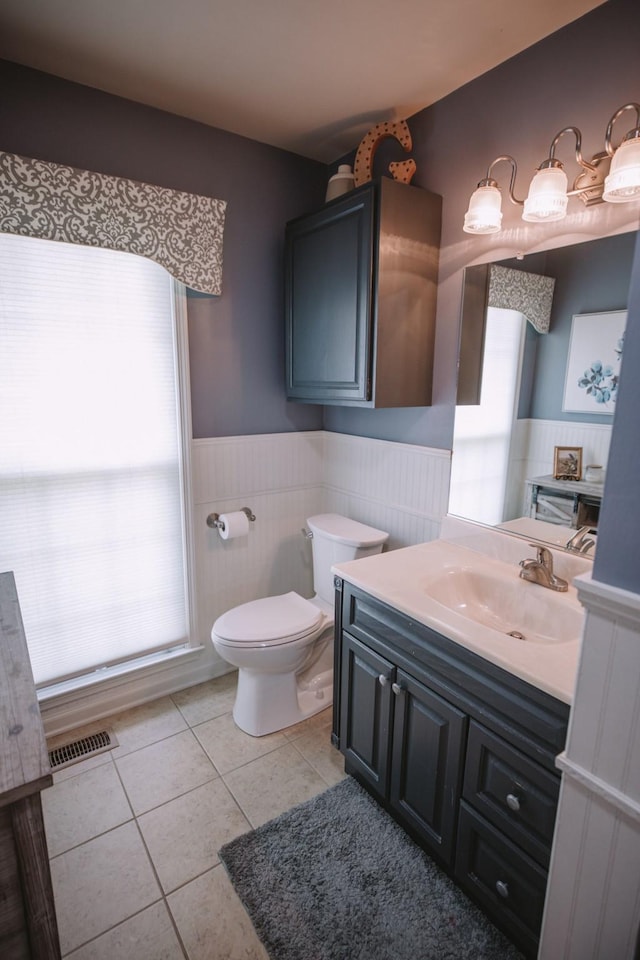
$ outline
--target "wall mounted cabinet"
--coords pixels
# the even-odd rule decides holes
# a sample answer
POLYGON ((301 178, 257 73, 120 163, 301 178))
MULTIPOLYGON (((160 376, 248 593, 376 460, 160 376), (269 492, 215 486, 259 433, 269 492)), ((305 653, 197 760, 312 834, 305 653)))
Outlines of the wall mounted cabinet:
POLYGON ((318 211, 287 224, 285 250, 286 306, 286 390, 288 399, 304 402, 370 407, 428 406, 431 402, 438 260, 441 220, 441 198, 425 190, 384 178, 367 184, 331 202, 318 211))
POLYGON ((429 854, 433 856, 530 958, 536 956, 560 781, 554 762, 565 742, 570 707, 337 578, 335 683, 333 740, 345 757, 345 770, 359 780, 429 854))

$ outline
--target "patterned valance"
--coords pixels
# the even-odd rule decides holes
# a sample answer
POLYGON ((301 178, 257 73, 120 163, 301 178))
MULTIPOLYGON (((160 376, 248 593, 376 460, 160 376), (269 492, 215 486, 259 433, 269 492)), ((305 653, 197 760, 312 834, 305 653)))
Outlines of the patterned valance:
POLYGON ((226 205, 223 201, 43 161, 25 158, 0 151, 0 232, 106 248, 128 252, 149 258, 162 265, 174 277, 198 292, 220 295, 222 286, 223 237, 226 205))
POLYGON ((491 264, 489 281, 488 306, 517 310, 522 313, 539 333, 547 333, 549 329, 555 278, 512 269, 491 264))

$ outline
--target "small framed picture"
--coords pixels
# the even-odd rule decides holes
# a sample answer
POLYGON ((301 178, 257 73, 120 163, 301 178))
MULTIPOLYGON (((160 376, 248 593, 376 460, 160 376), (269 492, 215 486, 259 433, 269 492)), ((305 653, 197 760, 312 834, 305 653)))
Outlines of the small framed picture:
POLYGON ((568 447, 556 446, 554 452, 554 479, 563 480, 580 480, 582 476, 582 447, 568 447))

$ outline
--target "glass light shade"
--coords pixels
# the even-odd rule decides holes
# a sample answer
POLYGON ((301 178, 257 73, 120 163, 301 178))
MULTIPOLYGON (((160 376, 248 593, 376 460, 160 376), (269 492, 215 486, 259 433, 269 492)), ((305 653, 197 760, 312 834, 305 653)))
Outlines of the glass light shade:
POLYGON ((463 228, 464 232, 475 234, 491 234, 500 231, 502 219, 501 204, 502 197, 498 187, 486 185, 477 188, 471 197, 468 210, 465 216, 463 228))
POLYGON ((565 218, 568 201, 567 192, 568 183, 566 175, 561 167, 545 167, 537 171, 530 185, 528 196, 524 203, 523 220, 531 222, 550 222, 565 218))
POLYGON ((616 151, 612 159, 609 175, 605 179, 604 185, 603 200, 614 203, 624 203, 640 197, 640 136, 632 139, 623 141, 616 151))

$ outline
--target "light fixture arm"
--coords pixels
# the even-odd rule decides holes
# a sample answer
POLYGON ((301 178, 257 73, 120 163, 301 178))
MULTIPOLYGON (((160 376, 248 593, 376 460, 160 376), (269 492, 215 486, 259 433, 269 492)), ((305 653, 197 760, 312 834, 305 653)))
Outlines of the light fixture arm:
POLYGON ((493 160, 488 168, 486 177, 477 186, 498 186, 497 181, 491 176, 494 166, 501 161, 507 161, 511 166, 511 175, 508 190, 508 195, 510 200, 513 204, 522 206, 525 202, 515 197, 514 193, 514 189, 517 172, 517 164, 514 158, 509 155, 501 155, 493 160))
POLYGON ((568 133, 573 133, 576 141, 575 150, 575 157, 578 164, 585 169, 596 172, 596 168, 594 164, 584 159, 581 152, 582 134, 578 127, 568 126, 557 133, 551 144, 548 160, 544 161, 541 167, 548 166, 556 166, 561 164, 555 157, 555 150, 562 136, 568 133))
POLYGON ((614 123, 625 110, 632 109, 636 111, 636 124, 635 128, 628 132, 623 140, 640 137, 640 104, 634 102, 630 102, 617 110, 611 118, 606 129, 605 140, 605 147, 607 154, 612 158, 617 148, 613 146, 611 140, 614 123))

